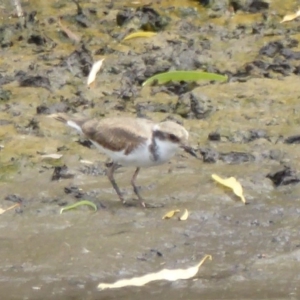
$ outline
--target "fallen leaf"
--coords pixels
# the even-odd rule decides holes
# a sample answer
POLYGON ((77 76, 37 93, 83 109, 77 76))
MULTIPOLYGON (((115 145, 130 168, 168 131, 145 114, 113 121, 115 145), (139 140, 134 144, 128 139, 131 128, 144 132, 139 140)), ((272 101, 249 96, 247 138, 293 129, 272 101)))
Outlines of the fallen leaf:
POLYGON ((62 212, 64 211, 76 208, 77 207, 85 205, 91 206, 96 212, 97 210, 97 206, 92 202, 87 200, 84 200, 77 202, 74 204, 66 206, 62 208, 61 207, 60 214, 64 213, 62 212))
POLYGON ((92 161, 86 160, 80 160, 80 163, 87 164, 93 165, 92 164, 94 163, 92 161))
POLYGON ((172 210, 166 213, 162 218, 163 219, 169 219, 173 217, 176 213, 180 212, 180 210, 176 209, 178 210, 172 210))
POLYGON ((146 37, 151 37, 156 35, 156 33, 155 32, 145 31, 138 31, 140 32, 135 32, 128 35, 121 41, 123 41, 135 38, 146 37))
POLYGON ((211 73, 200 71, 171 71, 162 73, 153 76, 143 82, 142 86, 148 85, 153 83, 153 82, 157 81, 158 84, 162 84, 171 81, 196 81, 200 80, 219 81, 223 81, 227 80, 227 76, 219 75, 220 74, 211 73))
POLYGON ((241 184, 235 179, 237 178, 232 177, 225 179, 220 178, 218 175, 214 174, 213 173, 212 177, 214 180, 223 185, 233 190, 234 194, 241 198, 242 203, 246 203, 246 201, 243 194, 243 190, 241 184))
POLYGON ((61 22, 61 18, 58 19, 58 24, 61 29, 68 37, 69 38, 77 43, 81 42, 80 41, 80 37, 79 37, 69 29, 62 24, 61 22))
POLYGON ((88 76, 87 83, 88 87, 89 86, 95 81, 96 75, 99 71, 101 67, 104 60, 104 58, 102 59, 97 61, 93 64, 90 72, 88 76))
POLYGON ((59 159, 64 155, 60 154, 56 154, 58 153, 54 154, 49 154, 41 155, 42 158, 46 158, 59 159))
POLYGON ((281 23, 294 20, 295 19, 300 16, 300 9, 294 14, 292 14, 284 16, 281 22, 279 23, 281 23))
POLYGON ((188 219, 189 215, 189 213, 187 209, 186 208, 184 212, 179 218, 180 221, 184 221, 188 219))
POLYGON ((4 214, 3 213, 12 209, 21 205, 18 203, 15 204, 6 209, 4 209, 0 208, 0 214, 4 214))
POLYGON ((197 265, 186 269, 176 269, 172 270, 168 269, 164 269, 158 272, 154 273, 147 274, 139 277, 135 277, 130 279, 126 279, 120 280, 110 284, 108 283, 100 283, 97 288, 101 290, 108 289, 119 288, 127 286, 142 286, 148 283, 153 281, 160 280, 174 281, 184 279, 189 279, 193 277, 197 274, 200 267, 205 261, 207 259, 213 260, 211 255, 206 255, 197 265))

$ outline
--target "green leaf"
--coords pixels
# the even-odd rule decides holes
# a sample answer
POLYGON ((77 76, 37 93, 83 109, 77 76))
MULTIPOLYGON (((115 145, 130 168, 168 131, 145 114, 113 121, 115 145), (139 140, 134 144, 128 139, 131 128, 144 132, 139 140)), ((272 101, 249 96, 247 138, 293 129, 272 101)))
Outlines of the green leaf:
POLYGON ((97 206, 92 202, 87 200, 83 200, 81 201, 74 203, 76 204, 69 205, 65 207, 64 207, 60 210, 60 214, 62 214, 62 212, 68 210, 73 209, 79 206, 87 205, 91 207, 96 211, 97 211, 97 206))
POLYGON ((157 80, 158 84, 162 84, 171 81, 196 81, 200 80, 219 81, 225 81, 227 80, 227 76, 217 74, 213 73, 209 73, 200 71, 172 71, 168 72, 157 74, 151 77, 144 82, 143 82, 142 86, 148 85, 157 80))

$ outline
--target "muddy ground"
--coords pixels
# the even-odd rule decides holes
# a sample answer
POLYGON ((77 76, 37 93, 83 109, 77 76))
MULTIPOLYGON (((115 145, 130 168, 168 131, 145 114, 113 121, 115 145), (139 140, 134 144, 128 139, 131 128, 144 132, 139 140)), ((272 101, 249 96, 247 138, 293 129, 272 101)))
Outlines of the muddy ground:
MULTIPOLYGON (((211 1, 211 7, 199 4, 210 1, 84 1, 77 6, 73 1, 22 1, 25 18, 17 18, 10 0, 0 2, 0 186, 1 192, 0 207, 4 209, 18 202, 21 206, 0 215, 0 299, 184 299, 299 299, 300 222, 299 101, 300 48, 299 20, 280 24, 284 14, 296 12, 296 1, 211 1), (73 131, 46 116, 57 111, 96 117, 122 116, 126 115, 144 117, 159 121, 169 118, 182 123, 190 132, 190 142, 200 159, 180 153, 168 164, 142 171, 138 179, 143 195, 148 202, 165 204, 163 208, 149 209, 122 206, 104 174, 106 159, 73 131), (151 283, 147 286, 98 291, 97 284, 141 275, 165 268, 187 268, 198 262, 206 254, 212 254, 213 260, 202 265, 195 279, 171 282, 163 281, 151 283), (169 70, 193 70, 197 69, 228 75, 227 83, 171 83, 161 86, 142 87, 141 83, 152 75, 169 70), (223 177, 234 176, 242 183, 248 206, 211 180, 213 173, 223 177), (82 199, 93 201, 99 208, 96 213, 85 207, 59 214, 61 207, 82 199), (86 78, 93 62, 104 57, 105 61, 93 87, 87 89, 86 78), (162 220, 162 215, 174 208, 191 211, 188 221, 162 220), (129 32, 142 29, 158 31, 155 37, 121 41, 129 32), (58 23, 59 15, 62 22, 77 38, 68 37, 58 23), (61 159, 43 159, 42 154, 62 153, 61 159)), ((120 168, 115 177, 129 199, 134 199, 130 184, 133 168, 120 168)))

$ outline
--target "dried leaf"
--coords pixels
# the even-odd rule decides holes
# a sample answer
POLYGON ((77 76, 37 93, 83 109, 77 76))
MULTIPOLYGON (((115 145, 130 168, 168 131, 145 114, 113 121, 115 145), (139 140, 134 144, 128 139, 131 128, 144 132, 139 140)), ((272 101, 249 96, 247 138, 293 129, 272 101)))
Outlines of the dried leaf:
POLYGON ((174 281, 184 279, 188 279, 193 277, 197 274, 200 267, 205 261, 207 259, 213 260, 211 255, 206 255, 197 265, 186 269, 176 269, 172 270, 168 269, 164 269, 156 273, 152 273, 144 275, 145 276, 136 277, 129 279, 125 279, 117 281, 111 284, 107 283, 100 283, 97 288, 101 290, 108 289, 119 288, 129 286, 142 286, 152 281, 161 280, 174 281))
POLYGON ((0 208, 0 214, 4 214, 3 213, 12 209, 21 205, 18 203, 15 204, 6 209, 4 209, 0 208))
POLYGON ((300 16, 300 9, 294 14, 292 14, 284 16, 281 22, 279 23, 281 23, 294 20, 295 19, 300 16))
POLYGON ((135 32, 128 35, 121 41, 123 41, 135 38, 144 37, 151 37, 156 35, 156 33, 155 32, 145 31, 138 31, 140 32, 135 32))
POLYGON ((98 60, 98 61, 94 63, 88 76, 87 83, 88 87, 89 86, 95 81, 96 75, 99 71, 101 67, 104 60, 104 58, 100 60, 98 60))
POLYGON ((173 217, 176 213, 180 212, 180 210, 176 209, 178 210, 172 210, 166 213, 162 218, 163 219, 169 219, 173 217))
POLYGON ((46 158, 59 159, 64 155, 60 154, 54 153, 56 154, 49 154, 41 155, 42 158, 46 158))
POLYGON ((61 22, 61 18, 58 19, 58 24, 61 29, 68 37, 69 38, 77 43, 81 42, 80 41, 80 37, 79 37, 69 29, 62 24, 61 22))
POLYGON ((234 194, 241 198, 242 203, 246 203, 246 201, 243 194, 243 190, 241 185, 240 182, 237 181, 236 178, 232 177, 225 179, 220 178, 218 175, 214 174, 213 173, 212 177, 214 180, 223 185, 233 190, 234 194))
POLYGON ((86 160, 80 160, 80 163, 87 164, 93 165, 92 164, 94 163, 92 161, 86 160))
POLYGON ((189 213, 187 209, 186 208, 184 212, 179 218, 180 221, 184 221, 188 219, 189 215, 189 213))
POLYGON ((85 205, 91 206, 96 212, 97 210, 97 206, 92 202, 87 200, 84 200, 77 202, 74 204, 63 207, 60 211, 60 214, 64 213, 62 212, 64 211, 76 208, 77 207, 85 205))

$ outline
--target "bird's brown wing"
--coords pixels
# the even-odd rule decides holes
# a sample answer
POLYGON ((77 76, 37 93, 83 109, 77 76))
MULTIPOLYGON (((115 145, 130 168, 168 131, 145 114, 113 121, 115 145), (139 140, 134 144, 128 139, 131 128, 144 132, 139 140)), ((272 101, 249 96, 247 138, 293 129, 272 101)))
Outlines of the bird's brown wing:
POLYGON ((113 151, 120 151, 124 150, 126 155, 141 144, 145 142, 151 136, 152 132, 152 122, 147 120, 142 119, 126 118, 108 118, 106 119, 102 119, 101 121, 93 120, 88 121, 81 126, 82 130, 86 137, 104 147, 113 151))

